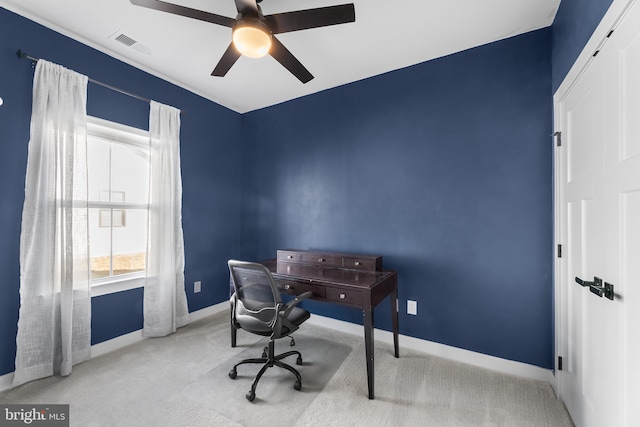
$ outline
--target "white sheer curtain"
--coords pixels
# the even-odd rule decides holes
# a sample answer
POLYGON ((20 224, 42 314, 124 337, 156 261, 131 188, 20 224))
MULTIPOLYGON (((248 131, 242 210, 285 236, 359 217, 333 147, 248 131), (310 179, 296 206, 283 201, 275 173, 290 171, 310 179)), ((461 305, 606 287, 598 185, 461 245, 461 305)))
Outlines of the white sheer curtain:
POLYGON ((16 385, 55 374, 70 375, 73 365, 90 357, 90 297, 88 247, 86 135, 86 101, 87 77, 43 60, 39 60, 34 74, 32 111, 20 247, 20 306, 17 339, 16 367, 13 384, 16 385))
POLYGON ((151 142, 150 153, 149 227, 147 257, 147 277, 144 290, 144 322, 143 335, 149 337, 165 336, 190 322, 184 285, 184 248, 181 213, 182 197, 182 184, 181 180, 179 136, 180 132, 180 111, 175 108, 152 101, 150 109, 150 121, 149 126, 151 142))

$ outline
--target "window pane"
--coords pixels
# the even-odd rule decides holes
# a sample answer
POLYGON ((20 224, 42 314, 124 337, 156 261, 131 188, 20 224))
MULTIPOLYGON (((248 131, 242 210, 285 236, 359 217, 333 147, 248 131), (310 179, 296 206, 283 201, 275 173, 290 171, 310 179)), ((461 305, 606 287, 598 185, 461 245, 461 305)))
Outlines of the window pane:
POLYGON ((138 131, 104 121, 98 120, 88 126, 88 140, 89 216, 89 224, 91 277, 96 285, 112 282, 114 278, 126 279, 123 275, 137 273, 134 277, 142 276, 146 268, 147 218, 149 159, 148 136, 138 131), (125 209, 128 204, 139 205, 134 209, 125 209))
POLYGON ((91 263, 91 279, 98 279, 125 274, 144 271, 146 266, 147 210, 130 209, 126 210, 118 209, 90 208, 89 213, 91 263))
POLYGON ((89 225, 91 268, 91 279, 98 279, 110 276, 111 244, 110 209, 105 209, 89 208, 89 225))
POLYGON ((145 270, 145 263, 147 236, 147 210, 130 209, 124 210, 118 209, 114 209, 112 219, 113 226, 112 230, 113 234, 113 276, 117 275, 143 271, 145 270))
POLYGON ((148 178, 149 168, 148 153, 144 150, 135 146, 117 144, 112 144, 112 156, 111 201, 118 203, 122 202, 133 203, 147 203, 148 199, 148 178))
POLYGON ((90 138, 88 141, 87 153, 88 171, 88 201, 108 201, 109 193, 109 158, 110 160, 109 150, 110 143, 98 138, 90 138))

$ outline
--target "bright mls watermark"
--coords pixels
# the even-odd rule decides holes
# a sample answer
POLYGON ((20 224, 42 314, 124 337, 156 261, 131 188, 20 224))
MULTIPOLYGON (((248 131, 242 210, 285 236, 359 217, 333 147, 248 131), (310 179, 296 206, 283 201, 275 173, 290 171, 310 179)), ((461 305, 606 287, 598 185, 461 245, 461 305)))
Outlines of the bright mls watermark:
POLYGON ((0 427, 21 426, 56 427, 69 427, 69 404, 44 405, 36 404, 0 404, 0 427))

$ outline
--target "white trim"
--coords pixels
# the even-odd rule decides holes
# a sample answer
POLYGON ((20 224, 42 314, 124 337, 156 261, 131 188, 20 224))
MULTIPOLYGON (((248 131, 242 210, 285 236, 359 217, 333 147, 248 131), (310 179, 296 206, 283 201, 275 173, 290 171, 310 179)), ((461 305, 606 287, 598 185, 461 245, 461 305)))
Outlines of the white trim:
POLYGON ((115 279, 110 277, 111 281, 104 283, 93 283, 91 287, 91 297, 96 297, 113 293, 144 287, 145 277, 138 277, 134 278, 129 278, 122 280, 115 279))
POLYGON ((138 342, 144 339, 142 335, 142 329, 117 337, 91 346, 91 358, 95 358, 138 342))
POLYGON ((150 145, 150 134, 148 130, 133 127, 116 122, 114 122, 92 116, 87 116, 87 133, 95 137, 103 139, 109 142, 123 142, 127 144, 140 146, 148 149, 150 145))
MULTIPOLYGON (((108 144, 115 143, 122 144, 132 147, 138 147, 136 151, 143 151, 148 158, 150 143, 150 133, 145 130, 87 115, 87 141, 90 143, 96 139, 102 140, 108 144)), ((143 287, 145 282, 145 270, 139 272, 96 279, 91 279, 91 296, 94 297, 143 287)), ((117 202, 93 200, 87 200, 86 204, 89 209, 138 209, 147 214, 150 208, 148 202, 124 202, 124 195, 122 200, 117 202)), ((111 235, 109 256, 113 259, 113 236, 111 235)), ((109 173, 109 183, 111 180, 111 173, 109 173)), ((109 185, 109 192, 113 192, 109 185)), ((112 227, 110 223, 107 227, 112 227)))
POLYGON ((192 322, 197 321, 204 318, 212 315, 221 313, 228 312, 230 306, 228 301, 224 301, 222 302, 205 308, 194 312, 190 313, 190 318, 192 322))
MULTIPOLYGON (((566 141, 563 141, 564 145, 559 147, 554 145, 553 149, 554 173, 553 180, 554 202, 554 244, 553 248, 557 250, 557 245, 561 245, 562 249, 562 257, 558 257, 556 252, 554 256, 554 321, 555 326, 554 359, 553 357, 554 367, 558 363, 558 359, 564 346, 563 341, 565 338, 560 327, 562 322, 560 308, 563 303, 561 281, 564 273, 563 268, 566 268, 567 249, 567 245, 563 237, 563 227, 562 229, 564 211, 561 202, 563 196, 562 191, 562 186, 560 182, 565 172, 564 161, 566 141)), ((563 371, 558 371, 552 386, 557 397, 561 400, 563 392, 560 379, 563 371)), ((555 123, 559 123, 559 117, 558 104, 554 104, 554 119, 555 123)), ((558 128, 557 124, 554 129, 558 128)))
MULTIPOLYGON (((591 62, 594 52, 602 48, 610 31, 616 28, 636 0, 614 0, 569 71, 553 96, 554 120, 554 132, 562 132, 559 106, 591 62)), ((555 343, 554 364, 560 356, 566 356, 559 353, 562 348, 563 332, 561 317, 561 274, 559 270, 563 264, 561 259, 556 258, 554 279, 555 311, 555 343)), ((554 195, 554 226, 555 242, 552 250, 555 251, 556 245, 567 243, 560 240, 562 218, 557 215, 562 212, 557 205, 559 201, 559 194, 554 195)), ((562 400, 564 391, 561 386, 562 371, 559 371, 551 383, 558 398, 562 400)), ((563 158, 555 156, 554 161, 554 194, 558 189, 555 181, 558 177, 556 175, 562 166, 557 164, 563 158)))
MULTIPOLYGON (((399 335, 400 358, 404 349, 410 349, 459 362, 507 374, 548 383, 552 383, 554 379, 553 371, 528 364, 500 358, 416 338, 403 335, 399 335)), ((364 337, 364 329, 361 325, 316 315, 312 315, 308 323, 364 337)), ((378 341, 393 344, 393 334, 389 331, 374 329, 374 339, 378 341)))
MULTIPOLYGON (((91 359, 111 352, 136 343, 145 339, 142 335, 142 329, 123 335, 91 346, 91 359)), ((229 310, 229 303, 225 300, 224 302, 195 311, 190 314, 191 321, 196 321, 212 315, 222 313, 229 310)), ((14 373, 10 373, 0 376, 0 392, 12 388, 14 373)))
POLYGON ((590 38, 571 68, 565 77, 554 95, 554 106, 561 98, 567 94, 583 72, 592 58, 595 51, 599 50, 606 41, 607 36, 612 29, 615 29, 635 0, 614 0, 597 27, 592 34, 590 38))

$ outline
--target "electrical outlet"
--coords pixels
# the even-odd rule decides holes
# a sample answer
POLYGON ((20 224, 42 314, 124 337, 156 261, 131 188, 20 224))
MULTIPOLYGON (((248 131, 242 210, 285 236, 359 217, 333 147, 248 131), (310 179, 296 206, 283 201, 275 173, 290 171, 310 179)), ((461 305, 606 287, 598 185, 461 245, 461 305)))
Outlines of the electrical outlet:
POLYGON ((201 281, 195 281, 194 284, 194 293, 198 293, 201 292, 201 281))
POLYGON ((417 301, 409 300, 407 300, 407 313, 411 315, 417 315, 417 301))

